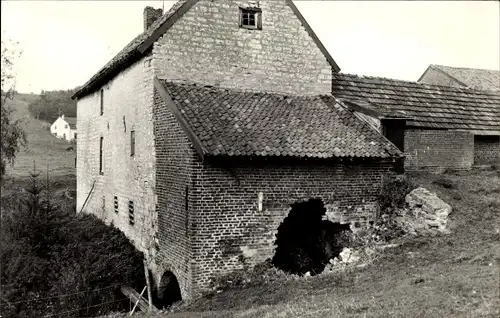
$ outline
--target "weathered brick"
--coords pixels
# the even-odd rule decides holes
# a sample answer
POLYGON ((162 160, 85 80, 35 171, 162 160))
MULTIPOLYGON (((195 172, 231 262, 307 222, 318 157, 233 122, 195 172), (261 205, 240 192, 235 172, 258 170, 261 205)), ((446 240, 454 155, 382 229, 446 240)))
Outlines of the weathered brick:
POLYGON ((480 136, 476 135, 474 138, 474 165, 489 165, 493 164, 498 165, 500 164, 500 136, 480 136))
POLYGON ((405 169, 410 170, 427 169, 439 172, 447 168, 459 170, 467 170, 472 167, 474 158, 474 137, 470 132, 464 131, 408 129, 405 132, 405 143, 404 147, 405 153, 405 169))

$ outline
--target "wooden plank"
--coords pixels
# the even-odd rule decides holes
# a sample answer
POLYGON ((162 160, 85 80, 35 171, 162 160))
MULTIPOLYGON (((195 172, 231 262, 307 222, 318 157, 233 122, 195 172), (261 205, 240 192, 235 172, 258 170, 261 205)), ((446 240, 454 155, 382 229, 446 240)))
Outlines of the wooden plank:
MULTIPOLYGON (((137 303, 138 301, 138 306, 140 310, 144 312, 148 312, 149 306, 149 302, 136 291, 132 288, 128 286, 122 286, 121 289, 122 293, 130 299, 133 303, 137 303)), ((152 305, 153 312, 157 312, 159 310, 153 306, 152 305)))

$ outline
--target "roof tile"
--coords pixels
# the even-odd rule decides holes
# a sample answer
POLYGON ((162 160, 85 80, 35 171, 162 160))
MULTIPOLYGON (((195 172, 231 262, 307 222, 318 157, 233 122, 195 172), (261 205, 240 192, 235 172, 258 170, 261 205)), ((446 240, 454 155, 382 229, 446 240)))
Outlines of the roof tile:
POLYGON ((159 80, 170 95, 176 106, 209 155, 246 156, 287 156, 324 158, 339 157, 365 157, 388 158, 401 155, 400 151, 379 133, 336 102, 332 95, 318 96, 289 96, 272 93, 257 93, 231 89, 176 83, 159 80))
POLYGON ((333 78, 332 92, 335 97, 355 103, 370 103, 371 107, 387 114, 386 109, 403 113, 410 118, 407 122, 407 126, 454 129, 462 129, 489 132, 500 133, 500 92, 484 91, 473 89, 442 86, 375 77, 367 77, 348 74, 334 73, 333 78))

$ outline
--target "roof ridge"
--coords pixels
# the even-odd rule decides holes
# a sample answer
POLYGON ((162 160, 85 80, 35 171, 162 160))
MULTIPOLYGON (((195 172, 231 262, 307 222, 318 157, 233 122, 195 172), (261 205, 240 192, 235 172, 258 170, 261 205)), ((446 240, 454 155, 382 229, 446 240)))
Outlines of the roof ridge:
POLYGON ((492 72, 496 72, 500 73, 500 70, 489 69, 483 68, 466 67, 460 66, 454 66, 438 64, 431 64, 428 66, 438 67, 438 68, 440 67, 456 69, 467 70, 485 71, 492 72))
POLYGON ((421 86, 425 88, 441 88, 450 91, 457 91, 461 92, 466 91, 470 91, 476 93, 480 93, 486 95, 492 94, 500 96, 500 92, 495 91, 491 90, 487 90, 483 89, 483 90, 470 87, 457 87, 442 85, 429 84, 416 81, 404 80, 385 77, 378 76, 364 75, 355 74, 347 73, 337 73, 332 76, 341 76, 345 75, 358 78, 385 80, 395 82, 400 82, 415 85, 421 86))

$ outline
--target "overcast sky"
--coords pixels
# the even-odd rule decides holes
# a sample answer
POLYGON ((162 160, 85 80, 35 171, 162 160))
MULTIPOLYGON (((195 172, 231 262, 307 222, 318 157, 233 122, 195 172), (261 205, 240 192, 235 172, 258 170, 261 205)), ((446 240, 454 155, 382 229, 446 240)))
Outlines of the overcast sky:
MULTIPOLYGON (((417 80, 429 64, 492 69, 500 70, 500 7, 498 1, 399 1, 298 1, 294 2, 342 70, 342 72, 387 77, 408 80, 417 80)), ((158 8, 162 7, 163 1, 31 1, 10 0, 1 2, 1 22, 2 34, 19 43, 23 53, 16 65, 18 91, 38 93, 42 90, 69 89, 84 83, 143 29, 143 8, 148 5, 158 8)), ((164 4, 166 10, 175 2, 166 0, 164 4)))

